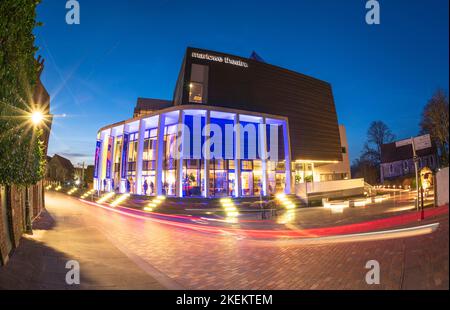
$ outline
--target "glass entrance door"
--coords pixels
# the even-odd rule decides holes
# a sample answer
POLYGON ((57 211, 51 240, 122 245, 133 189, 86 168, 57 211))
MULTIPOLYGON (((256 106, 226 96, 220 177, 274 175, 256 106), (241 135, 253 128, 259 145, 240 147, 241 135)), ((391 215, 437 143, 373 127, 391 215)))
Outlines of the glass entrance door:
POLYGON ((241 185, 242 196, 253 196, 253 190, 254 192, 253 183, 253 172, 249 171, 242 171, 241 173, 241 177, 242 187, 241 185))

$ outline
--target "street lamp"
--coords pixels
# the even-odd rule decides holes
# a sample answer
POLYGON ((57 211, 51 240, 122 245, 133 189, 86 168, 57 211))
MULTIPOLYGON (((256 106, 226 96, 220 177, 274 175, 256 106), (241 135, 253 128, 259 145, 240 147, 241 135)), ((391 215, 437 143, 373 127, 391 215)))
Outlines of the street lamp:
MULTIPOLYGON (((25 219, 26 233, 31 235, 33 234, 32 227, 31 218, 31 214, 29 198, 29 188, 27 185, 25 188, 25 219)), ((44 115, 41 111, 35 110, 30 113, 29 116, 31 123, 35 126, 33 127, 38 127, 42 123, 44 119, 44 115)))
POLYGON ((35 111, 31 113, 31 118, 30 116, 32 123, 36 126, 37 126, 43 121, 44 117, 44 115, 39 111, 35 111))

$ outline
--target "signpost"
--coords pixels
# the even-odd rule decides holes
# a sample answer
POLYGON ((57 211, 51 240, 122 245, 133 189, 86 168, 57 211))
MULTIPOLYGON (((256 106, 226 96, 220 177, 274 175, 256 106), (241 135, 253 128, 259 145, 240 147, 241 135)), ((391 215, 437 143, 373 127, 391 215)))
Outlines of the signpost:
POLYGON ((416 210, 419 211, 419 186, 418 167, 419 157, 417 156, 416 151, 415 143, 414 138, 411 138, 411 142, 413 151, 413 158, 415 170, 416 186, 417 195, 416 196, 416 210))
POLYGON ((419 212, 420 195, 419 184, 419 176, 418 167, 419 157, 416 152, 416 151, 432 147, 431 140, 429 133, 421 136, 399 141, 395 143, 397 148, 406 145, 411 144, 412 146, 414 166, 415 167, 416 189, 417 193, 416 194, 416 208, 419 212))

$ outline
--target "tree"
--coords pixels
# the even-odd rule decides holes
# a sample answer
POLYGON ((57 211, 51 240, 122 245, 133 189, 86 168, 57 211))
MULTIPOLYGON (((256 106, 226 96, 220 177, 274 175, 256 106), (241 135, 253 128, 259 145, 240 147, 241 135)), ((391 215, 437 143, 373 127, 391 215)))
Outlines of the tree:
POLYGON ((394 141, 395 136, 384 122, 380 121, 373 121, 370 126, 367 132, 367 141, 364 147, 363 152, 363 157, 367 160, 371 161, 377 167, 381 162, 381 145, 394 141))
POLYGON ((351 174, 353 178, 364 178, 365 182, 369 183, 370 184, 375 184, 378 182, 379 174, 379 168, 378 168, 370 161, 363 158, 357 158, 352 162, 351 169, 351 174))
POLYGON ((0 184, 7 185, 15 184, 26 185, 34 184, 43 177, 45 164, 42 143, 40 139, 42 132, 33 128, 29 121, 29 116, 33 108, 32 98, 38 71, 38 65, 35 59, 35 53, 37 49, 34 45, 35 38, 32 31, 38 24, 35 20, 38 0, 1 0, 0 5, 0 184))
POLYGON ((395 136, 384 122, 380 121, 373 121, 369 127, 367 133, 367 142, 365 143, 359 159, 356 159, 352 164, 352 175, 355 177, 361 177, 371 184, 378 182, 380 178, 381 150, 381 145, 392 142, 395 138, 395 136))
POLYGON ((449 142, 449 104, 448 97, 442 89, 438 89, 426 105, 422 113, 422 118, 420 124, 422 134, 430 134, 431 139, 436 143, 440 151, 441 159, 441 164, 444 166, 448 166, 449 160, 448 152, 449 142))

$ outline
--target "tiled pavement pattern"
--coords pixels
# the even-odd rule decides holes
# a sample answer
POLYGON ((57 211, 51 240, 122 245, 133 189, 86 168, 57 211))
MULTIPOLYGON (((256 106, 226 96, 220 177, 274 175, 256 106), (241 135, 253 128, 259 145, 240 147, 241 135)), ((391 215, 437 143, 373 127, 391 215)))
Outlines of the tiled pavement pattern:
MULTIPOLYGON (((72 198, 54 193, 46 195, 47 207, 51 214, 76 211, 81 222, 102 232, 121 249, 141 259, 187 289, 421 289, 449 289, 448 276, 448 214, 430 222, 439 220, 441 224, 437 232, 430 235, 401 239, 352 243, 309 245, 294 245, 276 241, 268 241, 264 242, 231 236, 220 236, 205 234, 129 217, 96 207, 83 204, 72 198), (381 284, 369 286, 365 282, 366 269, 364 268, 367 260, 377 259, 381 266, 381 284)), ((129 264, 122 271, 127 273, 135 267, 129 264)), ((100 262, 109 259, 107 251, 100 262)), ((82 261, 81 274, 86 269, 82 261)))

